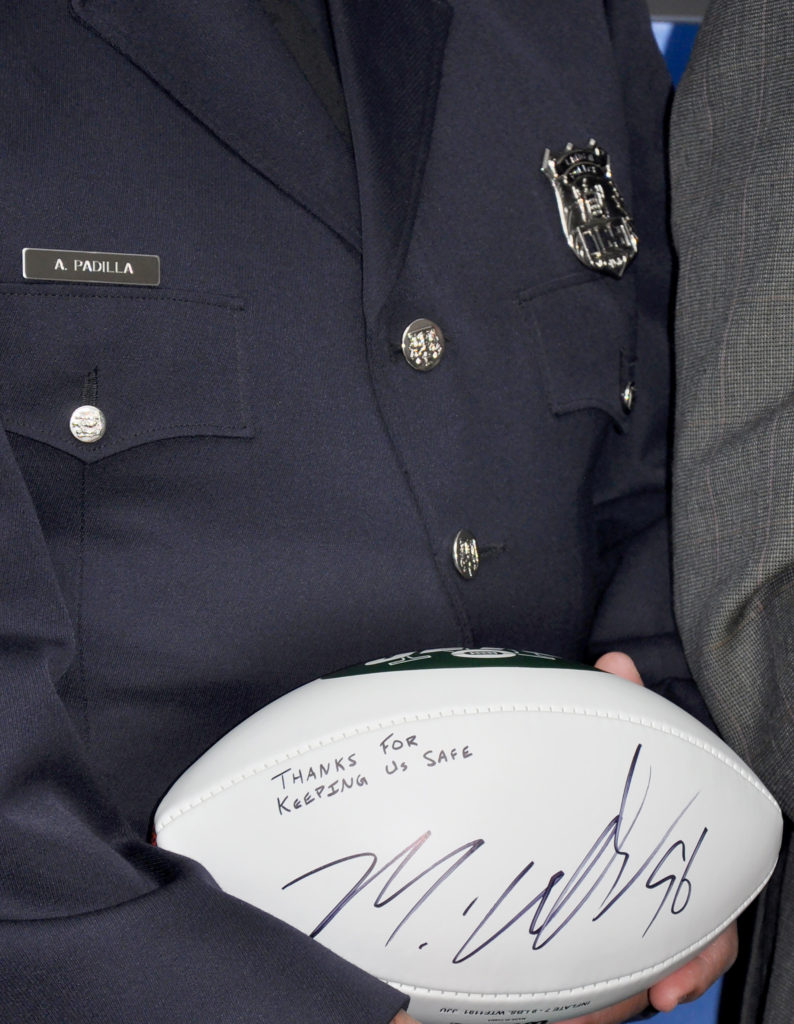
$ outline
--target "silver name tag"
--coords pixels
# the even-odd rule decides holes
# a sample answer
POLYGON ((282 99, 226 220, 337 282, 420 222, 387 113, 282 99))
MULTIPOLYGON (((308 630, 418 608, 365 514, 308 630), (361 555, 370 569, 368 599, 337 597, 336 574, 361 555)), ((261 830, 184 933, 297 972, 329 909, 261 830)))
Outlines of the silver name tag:
POLYGON ((23 277, 28 280, 57 281, 103 284, 130 285, 154 287, 160 285, 160 257, 155 255, 73 251, 46 249, 24 248, 22 252, 23 277))

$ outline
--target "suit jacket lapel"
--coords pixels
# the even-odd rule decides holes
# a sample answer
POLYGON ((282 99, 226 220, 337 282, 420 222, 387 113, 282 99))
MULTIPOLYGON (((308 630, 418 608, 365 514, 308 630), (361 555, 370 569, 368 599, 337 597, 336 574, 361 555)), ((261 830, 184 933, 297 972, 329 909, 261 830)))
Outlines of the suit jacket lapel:
POLYGON ((344 92, 350 118, 359 186, 364 260, 364 298, 367 315, 374 319, 398 275, 409 244, 431 137, 446 40, 452 16, 450 5, 443 0, 329 0, 344 92))
POLYGON ((190 0, 139 0, 134 4, 102 0, 71 0, 74 15, 127 57, 256 170, 311 211, 354 247, 361 248, 359 209, 353 156, 282 40, 259 0, 224 0, 218 3, 196 3, 190 0))

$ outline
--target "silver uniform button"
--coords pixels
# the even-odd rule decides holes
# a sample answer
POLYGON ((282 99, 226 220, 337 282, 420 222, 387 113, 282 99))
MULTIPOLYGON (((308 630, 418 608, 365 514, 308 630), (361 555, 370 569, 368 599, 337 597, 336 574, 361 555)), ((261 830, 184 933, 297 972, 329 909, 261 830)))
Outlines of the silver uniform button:
POLYGON ((92 405, 83 405, 74 410, 71 416, 69 425, 72 435, 78 440, 86 444, 98 442, 104 435, 106 431, 106 418, 100 409, 92 405))
POLYGON ((460 530, 453 541, 453 559, 455 567, 460 575, 467 580, 473 578, 479 567, 479 555, 477 542, 474 536, 467 530, 460 530))
POLYGON ((420 318, 415 320, 405 328, 402 338, 402 349, 405 359, 412 368, 421 371, 429 371, 438 365, 444 353, 445 341, 441 329, 433 322, 424 318, 420 318))
POLYGON ((621 392, 621 402, 624 412, 628 414, 632 411, 636 396, 636 386, 633 381, 626 384, 626 385, 621 392))

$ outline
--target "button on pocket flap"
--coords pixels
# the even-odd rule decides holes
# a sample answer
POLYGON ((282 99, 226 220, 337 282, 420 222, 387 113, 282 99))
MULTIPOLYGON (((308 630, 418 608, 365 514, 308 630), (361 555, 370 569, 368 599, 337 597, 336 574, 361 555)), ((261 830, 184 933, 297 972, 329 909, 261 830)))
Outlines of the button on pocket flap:
POLYGON ((542 289, 534 289, 519 295, 519 303, 530 327, 551 409, 556 415, 589 408, 598 408, 609 414, 621 429, 625 429, 629 420, 634 394, 634 373, 636 354, 636 315, 633 283, 628 277, 618 280, 592 275, 584 280, 579 274, 542 289))
POLYGON ((167 438, 206 435, 240 437, 252 435, 238 331, 241 306, 236 300, 171 291, 124 294, 115 289, 88 291, 45 286, 0 286, 0 340, 3 370, 0 393, 3 424, 7 429, 61 449, 89 463, 141 444, 167 438))

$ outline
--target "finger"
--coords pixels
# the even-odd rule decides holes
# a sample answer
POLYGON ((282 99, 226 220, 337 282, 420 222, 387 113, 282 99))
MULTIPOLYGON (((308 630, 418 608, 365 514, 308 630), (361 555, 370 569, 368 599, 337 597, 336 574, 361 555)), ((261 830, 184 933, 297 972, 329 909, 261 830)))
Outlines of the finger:
POLYGON ((414 1018, 409 1016, 406 1012, 401 1010, 392 1020, 391 1024, 420 1024, 414 1018))
POLYGON ((595 667, 602 670, 639 684, 643 685, 641 676, 632 658, 625 653, 614 651, 602 655, 595 663, 595 667))
POLYGON ((730 968, 735 961, 738 953, 738 928, 734 922, 716 940, 703 950, 691 961, 652 987, 649 994, 652 1005, 659 1011, 669 1012, 681 1003, 693 1001, 698 998, 721 976, 730 968))
POLYGON ((621 1024, 637 1016, 649 1007, 648 993, 643 992, 603 1010, 567 1021, 566 1024, 621 1024))

